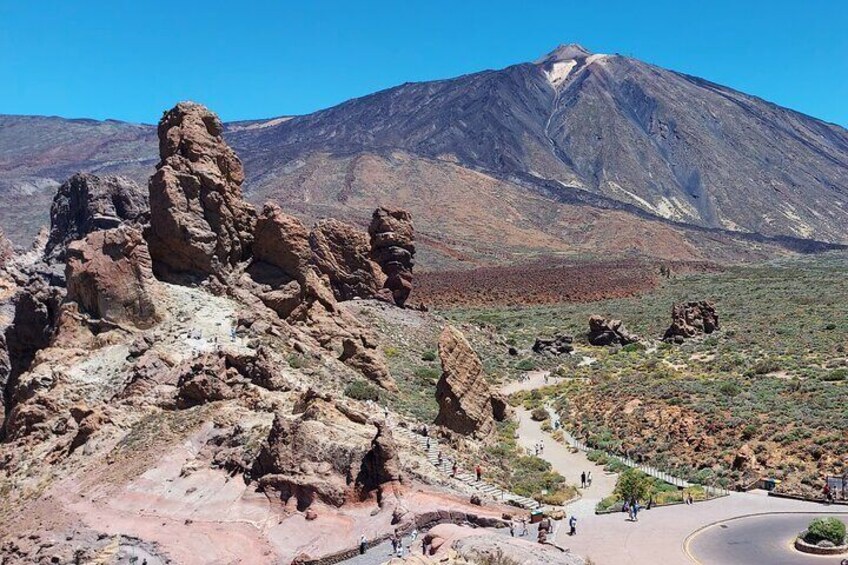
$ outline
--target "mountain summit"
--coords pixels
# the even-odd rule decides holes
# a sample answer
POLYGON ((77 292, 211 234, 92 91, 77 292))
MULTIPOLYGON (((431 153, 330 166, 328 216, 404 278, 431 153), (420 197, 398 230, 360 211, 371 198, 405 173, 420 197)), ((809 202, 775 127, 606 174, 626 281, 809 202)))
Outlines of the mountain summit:
MULTIPOLYGON (((802 239, 848 244, 848 132, 844 129, 714 83, 618 55, 593 54, 577 44, 562 45, 538 61, 437 81, 404 84, 307 115, 228 127, 225 134, 244 161, 251 180, 244 192, 255 201, 271 198, 307 217, 335 214, 364 223, 370 210, 391 198, 415 214, 431 252, 423 252, 422 260, 486 259, 522 256, 527 251, 646 253, 677 257, 709 257, 718 238, 749 242, 767 237, 805 249, 802 239), (623 238, 610 235, 622 231, 631 234, 623 238)), ((38 224, 33 209, 46 219, 46 193, 77 170, 128 174, 143 182, 155 162, 155 133, 148 127, 117 123, 0 116, 0 222, 13 239, 25 227, 31 235, 38 224)), ((761 248, 746 243, 745 252, 761 248)))

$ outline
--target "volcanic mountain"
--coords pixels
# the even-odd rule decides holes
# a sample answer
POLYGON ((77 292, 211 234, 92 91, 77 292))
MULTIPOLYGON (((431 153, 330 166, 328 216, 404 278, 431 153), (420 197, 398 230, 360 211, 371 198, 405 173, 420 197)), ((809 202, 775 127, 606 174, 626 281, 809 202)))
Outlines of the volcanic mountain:
MULTIPOLYGON (((256 202, 274 200, 308 219, 331 215, 362 223, 375 206, 389 200, 412 211, 420 228, 423 266, 464 263, 512 262, 539 253, 636 253, 671 259, 731 259, 828 248, 823 243, 848 244, 848 130, 701 79, 671 71, 620 55, 592 54, 577 45, 564 45, 537 61, 440 81, 408 83, 308 115, 228 124, 225 136, 243 159, 248 174, 247 197, 256 202)), ((155 133, 150 125, 0 115, 0 222, 12 240, 22 244, 46 219, 47 204, 56 184, 77 170, 125 174, 143 182, 156 159, 155 133)))

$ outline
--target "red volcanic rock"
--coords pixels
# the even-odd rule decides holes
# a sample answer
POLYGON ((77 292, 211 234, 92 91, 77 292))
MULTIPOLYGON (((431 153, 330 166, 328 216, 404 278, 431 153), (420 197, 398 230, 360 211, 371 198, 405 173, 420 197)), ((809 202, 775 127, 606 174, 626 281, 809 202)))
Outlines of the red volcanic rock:
POLYGON ((158 127, 160 162, 149 182, 150 208, 150 251, 155 262, 166 270, 202 274, 220 274, 249 255, 255 221, 255 210, 242 199, 243 167, 235 152, 222 140, 223 127, 217 116, 202 105, 190 102, 181 102, 163 116, 158 127))
POLYGON ((256 223, 254 247, 254 257, 279 269, 286 275, 292 279, 302 283, 305 279, 312 253, 309 245, 309 232, 300 220, 283 212, 281 208, 275 204, 267 203, 264 208, 256 223))
POLYGON ((302 413, 292 416, 277 412, 267 440, 254 464, 253 473, 266 493, 278 496, 283 503, 293 502, 299 510, 305 510, 316 501, 338 507, 350 500, 361 499, 368 490, 379 489, 387 482, 400 480, 400 466, 390 431, 380 427, 375 437, 372 426, 360 423, 361 418, 352 419, 328 398, 307 391, 295 407, 302 413))
POLYGON ((67 247, 71 242, 81 239, 93 231, 115 228, 124 221, 139 220, 148 209, 147 196, 136 183, 127 178, 112 176, 99 176, 87 173, 77 173, 61 185, 53 199, 50 213, 51 219, 51 227, 44 254, 49 262, 64 261, 67 247))
POLYGON ((485 378, 483 368, 479 358, 461 332, 452 326, 446 326, 439 339, 438 346, 443 372, 436 388, 436 396, 439 406, 439 411, 435 423, 463 435, 485 438, 491 435, 495 428, 495 420, 505 420, 508 416, 508 407, 503 398, 492 392, 485 378))
POLYGON ((412 290, 412 272, 414 264, 415 247, 414 242, 414 232, 411 215, 408 211, 390 209, 381 207, 374 211, 369 229, 371 248, 371 256, 380 266, 387 277, 383 287, 391 291, 395 304, 403 306, 412 290))
POLYGON ((327 277, 337 300, 350 300, 356 298, 369 298, 376 295, 384 285, 385 277, 380 268, 370 257, 370 244, 367 234, 346 223, 333 219, 322 219, 311 230, 309 241, 312 252, 312 262, 321 274, 327 277))
POLYGON ((93 232, 80 241, 73 242, 67 249, 68 258, 66 268, 68 300, 79 303, 82 309, 92 316, 120 324, 131 324, 139 328, 149 328, 161 319, 156 307, 155 292, 156 282, 152 273, 152 263, 147 245, 140 231, 127 225, 114 229, 93 232))
POLYGON ((691 338, 698 334, 709 334, 719 329, 719 318, 713 303, 709 301, 695 301, 686 303, 675 304, 672 309, 672 325, 666 330, 663 340, 680 342, 685 338, 691 338))

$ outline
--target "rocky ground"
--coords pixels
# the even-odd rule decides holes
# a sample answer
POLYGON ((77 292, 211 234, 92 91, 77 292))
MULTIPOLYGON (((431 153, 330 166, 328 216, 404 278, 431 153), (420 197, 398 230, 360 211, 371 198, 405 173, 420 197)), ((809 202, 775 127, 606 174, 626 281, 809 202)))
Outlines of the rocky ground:
POLYGON ((428 423, 451 457, 476 453, 497 439, 498 422, 509 418, 506 403, 490 388, 482 364, 461 332, 430 313, 401 309, 411 288, 415 249, 411 215, 400 210, 377 209, 369 235, 326 222, 311 230, 274 204, 257 211, 241 197, 244 172, 237 156, 223 141, 218 118, 202 106, 183 102, 165 114, 159 126, 160 162, 148 186, 148 197, 130 180, 79 175, 61 186, 54 201, 52 228, 30 253, 2 253, 0 382, 4 407, 0 448, 0 560, 4 563, 115 563, 136 558, 152 563, 307 563, 330 556, 347 557, 362 537, 377 544, 397 530, 405 532, 447 522, 463 526, 433 546, 432 559, 474 560, 472 554, 550 555, 550 563, 582 563, 554 549, 487 539, 518 510, 476 497, 432 466, 412 430, 428 423), (402 403, 408 375, 396 371, 397 340, 413 341, 415 332, 439 335, 442 374, 429 393, 440 414, 440 426, 416 418, 402 403), (397 324, 419 329, 389 338, 397 324))

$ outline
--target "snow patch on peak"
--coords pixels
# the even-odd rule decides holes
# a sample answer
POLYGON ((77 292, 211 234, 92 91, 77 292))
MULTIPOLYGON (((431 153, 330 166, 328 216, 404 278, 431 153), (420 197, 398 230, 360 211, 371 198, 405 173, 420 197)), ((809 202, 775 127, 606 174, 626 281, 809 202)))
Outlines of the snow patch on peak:
POLYGON ((554 87, 558 86, 567 79, 571 72, 578 62, 574 60, 570 60, 568 61, 561 61, 555 62, 551 65, 550 69, 546 69, 544 72, 549 81, 554 87))

